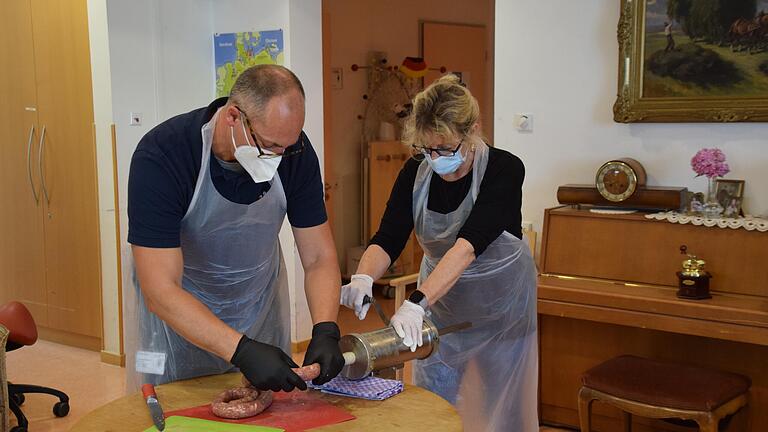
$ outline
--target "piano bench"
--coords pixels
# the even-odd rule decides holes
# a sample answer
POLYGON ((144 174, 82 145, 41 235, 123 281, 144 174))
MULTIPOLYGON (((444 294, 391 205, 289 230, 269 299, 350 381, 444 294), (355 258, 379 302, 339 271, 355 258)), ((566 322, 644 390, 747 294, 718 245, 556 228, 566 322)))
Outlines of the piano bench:
POLYGON ((619 356, 598 365, 582 374, 578 408, 581 432, 591 432, 591 404, 596 400, 609 404, 623 411, 624 431, 631 431, 632 415, 653 418, 673 418, 696 421, 701 432, 717 432, 719 423, 722 418, 734 413, 747 404, 747 395, 752 382, 747 376, 704 368, 648 359, 632 356, 619 356))

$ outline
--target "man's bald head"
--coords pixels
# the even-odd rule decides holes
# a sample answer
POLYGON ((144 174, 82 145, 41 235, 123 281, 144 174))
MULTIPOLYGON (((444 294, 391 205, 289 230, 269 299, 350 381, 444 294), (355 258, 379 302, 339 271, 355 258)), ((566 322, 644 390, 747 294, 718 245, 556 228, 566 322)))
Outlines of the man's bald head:
POLYGON ((298 78, 287 68, 277 65, 257 65, 247 69, 240 74, 231 90, 229 103, 236 105, 249 114, 256 117, 256 121, 264 115, 264 111, 272 99, 276 97, 287 96, 295 101, 292 105, 300 102, 302 110, 305 95, 303 87, 298 78))

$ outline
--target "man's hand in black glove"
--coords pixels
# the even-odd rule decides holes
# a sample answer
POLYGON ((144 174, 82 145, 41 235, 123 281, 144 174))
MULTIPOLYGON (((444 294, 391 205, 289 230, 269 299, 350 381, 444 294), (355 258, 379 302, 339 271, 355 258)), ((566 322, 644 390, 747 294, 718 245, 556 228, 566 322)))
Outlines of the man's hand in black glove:
POLYGON ((340 332, 336 323, 331 321, 318 323, 313 326, 312 338, 307 350, 303 364, 305 366, 314 363, 320 363, 320 375, 311 382, 317 385, 321 385, 329 381, 340 373, 344 365, 344 360, 339 346, 340 332))
POLYGON ((280 349, 274 346, 253 340, 243 335, 230 362, 237 367, 256 389, 261 390, 284 391, 288 392, 297 387, 302 390, 307 390, 307 385, 291 368, 299 367, 289 356, 280 349))

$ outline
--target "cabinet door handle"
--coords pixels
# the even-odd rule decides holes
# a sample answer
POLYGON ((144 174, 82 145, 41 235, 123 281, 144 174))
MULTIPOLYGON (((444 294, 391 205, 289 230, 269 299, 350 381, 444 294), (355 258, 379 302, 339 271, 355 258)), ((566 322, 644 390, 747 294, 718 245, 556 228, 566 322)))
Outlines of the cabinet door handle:
POLYGON ((43 156, 44 154, 44 149, 46 126, 45 128, 45 124, 42 129, 39 147, 39 151, 38 158, 42 189, 48 205, 50 204, 50 199, 45 181, 43 156))
POLYGON ((35 125, 34 127, 34 123, 31 127, 28 140, 27 151, 27 159, 28 177, 33 196, 37 205, 39 202, 39 197, 35 188, 32 174, 31 165, 31 156, 32 144, 34 133, 35 125))

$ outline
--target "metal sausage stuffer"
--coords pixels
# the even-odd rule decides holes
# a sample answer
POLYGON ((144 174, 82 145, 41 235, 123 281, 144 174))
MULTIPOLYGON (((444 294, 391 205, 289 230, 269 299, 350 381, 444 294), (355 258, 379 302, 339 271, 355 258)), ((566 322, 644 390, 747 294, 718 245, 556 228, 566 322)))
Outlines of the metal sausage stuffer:
POLYGON ((341 372, 342 376, 351 379, 363 379, 375 371, 401 367, 405 362, 415 359, 425 359, 437 351, 440 336, 456 331, 471 327, 471 323, 462 323, 439 329, 428 319, 424 319, 422 329, 423 345, 419 347, 413 352, 403 342, 392 327, 385 328, 362 334, 354 333, 343 336, 340 341, 340 346, 345 358, 345 365, 341 372))

